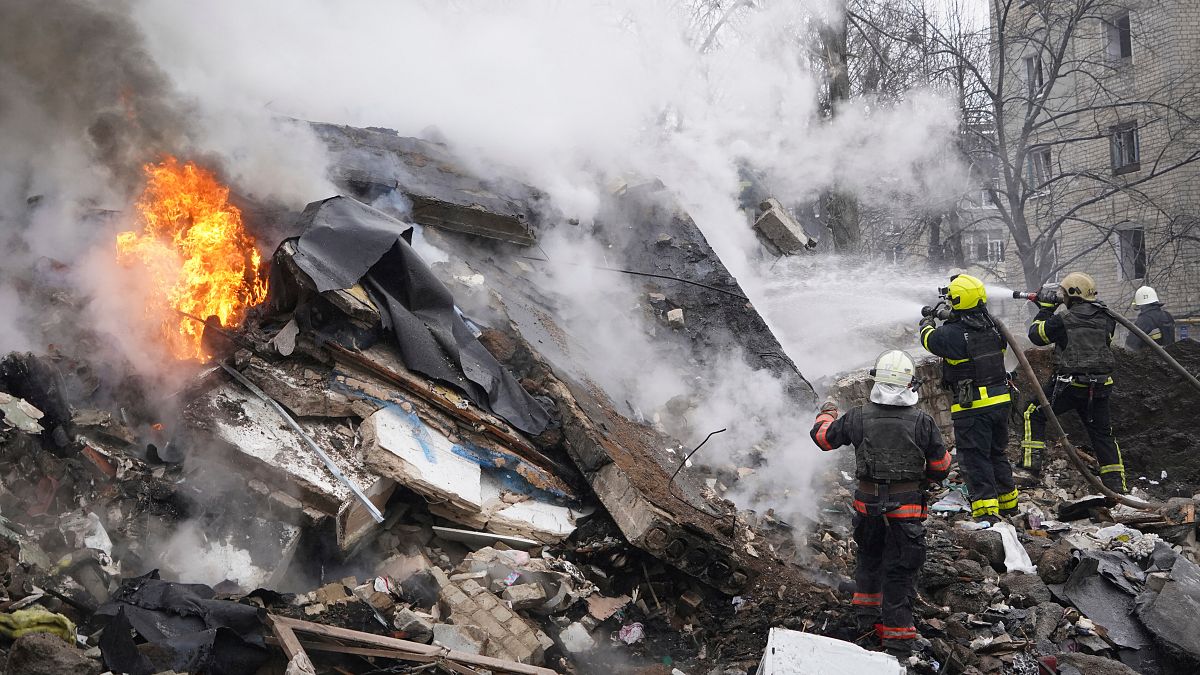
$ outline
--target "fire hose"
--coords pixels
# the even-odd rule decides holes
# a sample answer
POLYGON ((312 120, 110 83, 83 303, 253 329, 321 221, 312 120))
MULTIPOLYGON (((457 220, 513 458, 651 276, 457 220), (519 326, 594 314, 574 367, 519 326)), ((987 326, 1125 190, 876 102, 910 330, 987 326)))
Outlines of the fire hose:
MULTIPOLYGON (((1125 317, 1114 311, 1102 303, 1097 302, 1093 303, 1099 307, 1111 318, 1122 325, 1146 344, 1169 366, 1176 371, 1195 388, 1200 390, 1200 381, 1188 371, 1161 346, 1152 338, 1125 317)), ((1034 302, 1038 302, 1039 292, 1013 291, 1013 299, 1026 299, 1034 302)), ((1051 300, 1055 302, 1059 301, 1057 296, 1051 294, 1051 300)))
POLYGON ((1091 486, 1110 499, 1133 508, 1150 511, 1159 511, 1164 505, 1153 502, 1147 502, 1116 493, 1104 485, 1097 476, 1093 475, 1065 433, 1042 387, 1036 374, 1023 351, 1017 347, 1017 343, 1012 333, 1003 322, 988 314, 991 320, 1008 344, 1012 347, 1022 370, 1030 382, 1039 404, 1039 408, 1044 412, 1049 423, 1048 427, 1055 440, 1064 447, 1071 461, 1091 486))

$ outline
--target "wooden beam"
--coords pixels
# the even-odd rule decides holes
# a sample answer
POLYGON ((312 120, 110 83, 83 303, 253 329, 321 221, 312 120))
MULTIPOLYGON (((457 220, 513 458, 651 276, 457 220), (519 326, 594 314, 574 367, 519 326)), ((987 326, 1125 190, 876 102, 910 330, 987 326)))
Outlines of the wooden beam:
POLYGON ((555 675, 553 670, 501 659, 451 650, 440 647, 429 645, 332 626, 304 621, 275 615, 271 615, 271 621, 295 632, 307 633, 324 637, 356 642, 408 654, 441 658, 468 666, 473 666, 488 670, 515 673, 522 675, 555 675))

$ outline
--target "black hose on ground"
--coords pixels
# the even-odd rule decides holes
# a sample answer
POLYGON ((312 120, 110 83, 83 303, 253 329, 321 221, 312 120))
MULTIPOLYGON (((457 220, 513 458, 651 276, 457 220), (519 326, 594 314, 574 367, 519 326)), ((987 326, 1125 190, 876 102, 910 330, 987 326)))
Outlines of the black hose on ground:
POLYGON ((1200 381, 1189 372, 1160 345, 1128 319, 1104 305, 1100 305, 1109 316, 1125 327, 1149 346, 1171 367, 1175 370, 1196 389, 1200 390, 1200 381))
POLYGON ((993 323, 1009 345, 1016 356, 1022 370, 1031 383, 1041 409, 1046 415, 1050 432, 1054 439, 1062 445, 1075 466, 1091 486, 1110 499, 1134 508, 1149 511, 1159 511, 1164 505, 1158 503, 1141 501, 1115 492, 1105 486, 1097 476, 1093 475, 1068 438, 1051 406, 1035 372, 1011 332, 1004 323, 994 317, 990 317, 993 323))

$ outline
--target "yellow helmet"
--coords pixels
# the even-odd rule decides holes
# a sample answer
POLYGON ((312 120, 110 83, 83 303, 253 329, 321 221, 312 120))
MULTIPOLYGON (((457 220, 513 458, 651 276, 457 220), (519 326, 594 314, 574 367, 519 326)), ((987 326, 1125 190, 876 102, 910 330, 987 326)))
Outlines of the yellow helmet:
POLYGON ((975 277, 965 274, 959 274, 952 277, 947 290, 947 296, 954 310, 969 310, 987 302, 986 290, 982 281, 975 277))
POLYGON ((1084 272, 1071 272, 1059 283, 1064 299, 1079 299, 1090 302, 1094 301, 1099 297, 1094 279, 1084 272))

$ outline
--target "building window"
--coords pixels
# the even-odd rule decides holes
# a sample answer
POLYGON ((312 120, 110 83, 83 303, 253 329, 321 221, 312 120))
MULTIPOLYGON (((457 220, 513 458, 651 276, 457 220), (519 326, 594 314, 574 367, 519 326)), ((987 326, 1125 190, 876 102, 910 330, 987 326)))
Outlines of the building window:
POLYGON ((1044 84, 1044 70, 1041 55, 1024 57, 1026 79, 1029 95, 1032 97, 1040 91, 1044 84))
POLYGON ((1109 58, 1113 60, 1127 60, 1132 58, 1132 42, 1130 16, 1127 11, 1114 17, 1106 23, 1107 43, 1107 50, 1109 58))
POLYGON ((998 263, 1004 262, 1004 256, 1005 240, 998 238, 988 238, 988 256, 987 258, 989 262, 998 263))
POLYGON ((981 263, 1003 263, 1006 244, 1006 235, 1004 230, 993 230, 991 231, 976 231, 972 233, 966 253, 970 257, 972 262, 981 263))
POLYGON ((1038 191, 1042 185, 1048 182, 1051 176, 1051 151, 1049 147, 1032 148, 1027 158, 1027 180, 1031 190, 1038 191))
POLYGON ((1144 238, 1144 228, 1140 227, 1118 230, 1118 255, 1120 262, 1119 272, 1122 280, 1140 279, 1145 277, 1146 267, 1146 254, 1144 238))
POLYGON ((1140 145, 1137 122, 1130 122, 1110 128, 1110 151, 1112 167, 1114 175, 1118 175, 1140 170, 1140 145))

